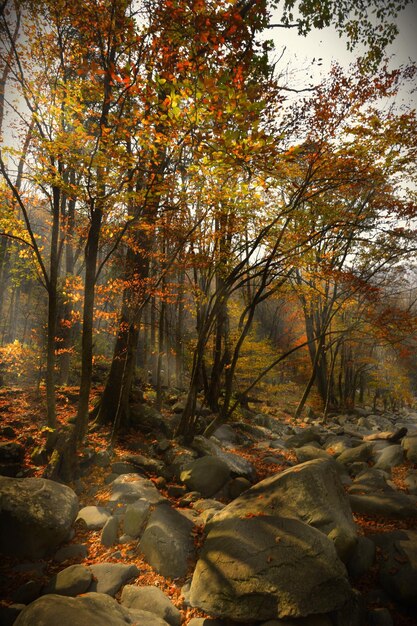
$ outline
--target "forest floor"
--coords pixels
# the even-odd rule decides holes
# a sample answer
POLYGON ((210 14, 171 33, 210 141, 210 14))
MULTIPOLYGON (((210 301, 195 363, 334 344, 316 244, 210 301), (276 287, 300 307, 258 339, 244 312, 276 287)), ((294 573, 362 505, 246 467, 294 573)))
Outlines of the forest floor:
MULTIPOLYGON (((88 548, 87 558, 77 558, 62 562, 52 560, 42 560, 36 563, 37 572, 41 571, 45 583, 55 574, 67 566, 77 563, 89 565, 105 562, 122 562, 126 564, 135 564, 140 569, 139 584, 156 586, 166 593, 181 611, 184 624, 192 617, 207 615, 198 610, 185 607, 181 597, 181 589, 186 579, 168 579, 156 573, 138 553, 135 543, 122 544, 108 548, 100 543, 101 530, 93 531, 77 527, 70 543, 84 543, 88 548)), ((23 445, 26 451, 22 473, 26 477, 42 477, 45 467, 34 464, 31 454, 35 447, 44 444, 46 436, 45 430, 46 402, 44 390, 13 388, 0 388, 0 434, 8 425, 17 433, 16 441, 23 445)), ((69 484, 79 495, 80 507, 104 504, 109 493, 106 481, 110 469, 93 465, 75 484, 69 484)), ((12 604, 14 592, 33 576, 33 570, 19 567, 24 560, 11 557, 3 557, 0 566, 0 604, 7 605, 12 604)), ((253 464, 260 480, 287 468, 264 463, 263 458, 272 454, 269 448, 261 449, 254 443, 232 451, 243 456, 253 464)), ((367 536, 374 533, 389 532, 403 528, 417 528, 417 524, 409 521, 391 521, 363 516, 353 515, 360 534, 367 536)), ((120 458, 129 453, 139 445, 144 449, 155 443, 155 435, 147 436, 137 431, 131 431, 120 438, 113 450, 115 458, 120 458)), ((57 411, 59 422, 64 424, 76 414, 76 404, 78 397, 78 387, 65 387, 57 392, 57 411)), ((99 431, 88 434, 85 446, 97 452, 109 449, 110 429, 103 428, 99 431)), ((388 607, 394 619, 395 626, 417 626, 417 621, 408 614, 404 614, 392 603, 388 607)), ((364 593, 375 587, 378 568, 374 567, 353 586, 364 593)), ((286 397, 286 410, 273 410, 275 418, 292 425, 294 421, 289 411, 296 406, 297 397, 286 397)), ((392 470, 392 480, 400 491, 408 492, 403 482, 410 464, 405 463, 392 470)), ((154 481, 161 493, 171 501, 174 506, 180 506, 180 499, 169 495, 168 488, 174 484, 161 485, 156 475, 148 477, 154 481)), ((101 393, 101 386, 92 390, 91 400, 92 406, 101 393)), ((295 457, 292 451, 280 451, 288 461, 294 461, 295 457)), ((196 543, 200 544, 203 539, 203 527, 195 536, 196 543)), ((258 405, 256 410, 267 412, 271 408, 258 405)), ((306 423, 300 420, 295 424, 299 427, 307 427, 306 423)))

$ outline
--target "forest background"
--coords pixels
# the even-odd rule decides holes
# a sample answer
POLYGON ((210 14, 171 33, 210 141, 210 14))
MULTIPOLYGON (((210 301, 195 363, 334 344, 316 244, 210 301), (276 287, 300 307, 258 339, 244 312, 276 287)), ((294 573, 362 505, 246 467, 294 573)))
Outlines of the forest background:
POLYGON ((259 397, 277 404, 289 393, 297 396, 296 417, 308 406, 327 415, 366 403, 395 408, 412 403, 416 389, 416 203, 417 127, 413 99, 416 71, 414 61, 396 67, 384 55, 396 35, 395 16, 410 3, 405 0, 386 2, 223 0, 86 0, 5 0, 1 2, 0 172, 0 361, 2 384, 46 387, 45 420, 50 477, 68 478, 74 473, 76 452, 90 427, 112 426, 112 440, 129 424, 132 399, 152 401, 159 410, 174 388, 186 396, 176 434, 189 440, 202 428, 198 414, 204 406, 211 414, 205 434, 259 397), (293 69, 271 33, 296 31, 300 37, 329 25, 343 35, 349 47, 366 51, 349 69, 334 64, 320 84, 314 84, 314 64, 293 69), (56 389, 75 386, 78 403, 77 415, 62 427, 56 408, 56 389), (100 399, 91 412, 91 385, 102 384, 100 399))

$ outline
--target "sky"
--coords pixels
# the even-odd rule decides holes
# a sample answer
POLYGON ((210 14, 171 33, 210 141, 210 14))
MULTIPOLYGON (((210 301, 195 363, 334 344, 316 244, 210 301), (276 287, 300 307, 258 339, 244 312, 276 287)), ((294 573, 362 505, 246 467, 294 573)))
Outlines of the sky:
MULTIPOLYGON (((270 29, 265 36, 274 40, 277 56, 286 47, 284 55, 278 66, 283 67, 289 62, 293 72, 295 72, 299 87, 307 87, 311 82, 316 83, 325 77, 333 60, 346 67, 364 50, 358 47, 352 54, 346 49, 346 40, 338 35, 334 28, 329 27, 322 30, 314 30, 305 37, 298 36, 296 29, 270 29), (321 58, 321 65, 316 61, 321 58), (316 60, 312 66, 312 59, 316 60)), ((412 60, 417 61, 417 0, 413 0, 398 17, 397 22, 399 34, 394 42, 386 50, 387 57, 392 57, 391 64, 393 68, 412 60)), ((417 93, 410 100, 417 107, 417 93)))

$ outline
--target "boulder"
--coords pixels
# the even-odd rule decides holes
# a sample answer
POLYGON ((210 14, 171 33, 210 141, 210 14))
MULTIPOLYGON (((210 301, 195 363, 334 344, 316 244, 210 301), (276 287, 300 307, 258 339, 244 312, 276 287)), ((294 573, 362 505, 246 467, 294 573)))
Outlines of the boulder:
POLYGON ((97 506, 87 506, 80 509, 76 521, 77 522, 85 526, 89 530, 98 530, 103 528, 107 521, 111 516, 110 512, 106 508, 97 506))
POLYGON ((252 464, 244 458, 234 453, 223 451, 212 439, 208 439, 202 436, 198 436, 193 439, 192 447, 203 455, 208 455, 216 457, 225 463, 229 469, 230 473, 232 477, 238 476, 242 476, 253 482, 256 478, 256 471, 252 464))
POLYGON ((124 584, 138 576, 140 571, 135 564, 129 564, 131 565, 119 563, 105 562, 91 565, 90 568, 94 578, 89 588, 89 592, 96 592, 102 594, 106 594, 114 597, 116 594, 124 584))
POLYGON ((415 499, 401 492, 399 492, 388 484, 384 474, 381 470, 371 468, 366 471, 358 475, 355 480, 349 488, 349 498, 352 509, 355 513, 374 516, 379 516, 386 519, 394 519, 417 518, 417 507, 415 499))
POLYGON ((121 604, 127 608, 132 609, 138 609, 150 611, 157 616, 163 619, 172 626, 180 626, 181 622, 181 616, 180 612, 166 595, 158 587, 152 586, 146 586, 140 587, 132 585, 126 585, 123 589, 121 597, 121 604))
POLYGON ((60 544, 67 539, 79 508, 78 499, 74 491, 68 487, 53 481, 39 478, 12 478, 0 476, 0 550, 4 553, 20 557, 41 558, 57 549, 60 544))
POLYGON ((417 433, 413 433, 402 440, 402 445, 405 451, 406 456, 407 460, 413 463, 417 463, 417 433))
POLYGON ((189 559, 194 555, 194 544, 192 536, 193 523, 179 512, 168 505, 163 504, 156 507, 150 517, 139 543, 139 549, 143 554, 146 560, 156 571, 164 576, 175 578, 183 576, 187 573, 189 559))
POLYGON ((90 586, 93 574, 90 568, 77 564, 66 568, 51 578, 44 588, 43 590, 43 594, 56 594, 66 596, 75 596, 86 592, 90 586))
POLYGON ((165 499, 155 487, 151 480, 142 477, 134 473, 129 473, 117 477, 111 484, 111 495, 108 501, 114 504, 123 503, 131 503, 141 498, 146 500, 151 504, 156 504, 164 501, 165 499))
POLYGON ((277 618, 296 617, 333 611, 343 606, 352 593, 346 575, 346 570, 338 557, 331 541, 317 530, 297 520, 268 515, 257 515, 249 517, 224 519, 209 531, 193 575, 190 592, 190 604, 216 616, 244 622, 277 618))
POLYGON ((327 459, 330 458, 330 454, 327 451, 313 445, 307 444, 302 446, 295 449, 295 454, 298 462, 301 463, 311 460, 319 458, 327 459))
POLYGON ((285 442, 287 448, 297 448, 313 442, 321 442, 321 437, 320 432, 315 428, 306 428, 295 434, 288 437, 285 442))
POLYGON ((119 531, 119 516, 113 516, 108 518, 101 532, 100 541, 103 546, 109 547, 117 543, 118 539, 119 531))
POLYGON ((15 477, 21 469, 25 453, 25 449, 23 445, 17 442, 8 442, 0 442, 0 475, 11 477, 15 477))
POLYGON ((151 506, 148 500, 140 499, 135 502, 127 506, 123 521, 123 527, 124 533, 134 538, 136 538, 140 536, 150 515, 151 506))
POLYGON ((413 530, 401 530, 374 536, 373 539, 381 549, 383 558, 381 559, 379 575, 380 582, 385 591, 397 601, 408 606, 417 607, 417 531, 413 530))
POLYGON ((373 447, 371 443, 364 443, 362 444, 345 450, 337 457, 337 461, 342 464, 347 465, 355 462, 362 461, 366 462, 371 460, 373 452, 373 447))
POLYGON ((88 552, 86 544, 69 544, 63 546, 55 553, 53 557, 55 561, 60 562, 75 558, 79 558, 83 559, 87 557, 88 552))
POLYGON ((153 612, 145 610, 139 609, 128 609, 129 614, 132 619, 131 623, 137 626, 168 626, 168 622, 157 616, 153 612))
POLYGON ((309 461, 284 471, 261 481, 249 489, 214 516, 210 525, 219 523, 226 519, 235 519, 254 514, 278 515, 298 519, 316 528, 332 539, 340 557, 345 561, 349 558, 356 544, 357 538, 356 529, 348 499, 344 491, 335 462, 329 458, 328 460, 320 459, 309 461))
POLYGON ((226 463, 221 459, 211 456, 204 456, 192 462, 181 473, 180 477, 181 481, 185 483, 188 489, 192 491, 198 491, 204 497, 210 497, 217 493, 226 483, 230 477, 230 472, 226 463))
POLYGON ((364 536, 359 536, 355 549, 348 562, 347 567, 349 574, 352 578, 358 578, 361 576, 371 568, 375 561, 376 552, 375 543, 370 539, 364 536))
POLYGON ((404 451, 401 445, 397 444, 398 445, 391 445, 384 449, 382 451, 379 455, 377 460, 374 466, 375 469, 380 469, 390 471, 392 467, 396 467, 404 462, 404 451))
POLYGON ((119 605, 117 601, 105 594, 89 593, 82 596, 75 598, 52 594, 43 596, 23 609, 15 622, 13 626, 43 626, 47 625, 72 626, 90 626, 94 624, 102 626, 125 626, 132 622, 128 611, 119 605))

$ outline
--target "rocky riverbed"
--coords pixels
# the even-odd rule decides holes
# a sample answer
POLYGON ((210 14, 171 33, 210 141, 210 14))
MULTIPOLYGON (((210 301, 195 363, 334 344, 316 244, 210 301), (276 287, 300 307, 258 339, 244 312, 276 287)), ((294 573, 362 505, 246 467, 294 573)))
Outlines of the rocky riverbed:
POLYGON ((221 426, 209 440, 199 436, 187 447, 158 430, 158 415, 148 442, 131 440, 124 453, 115 458, 109 452, 89 450, 83 461, 84 478, 70 487, 35 477, 18 477, 19 472, 6 470, 14 463, 18 469, 19 453, 11 440, 1 443, 0 460, 5 476, 0 476, 0 526, 5 578, 0 624, 22 626, 40 626, 44 624, 118 626, 124 624, 164 626, 254 624, 266 626, 382 626, 416 624, 417 606, 417 413, 410 411, 380 414, 365 409, 350 415, 335 415, 325 424, 318 418, 296 425, 262 414, 248 414, 246 420, 221 426), (103 483, 94 486, 93 476, 100 475, 103 483))

